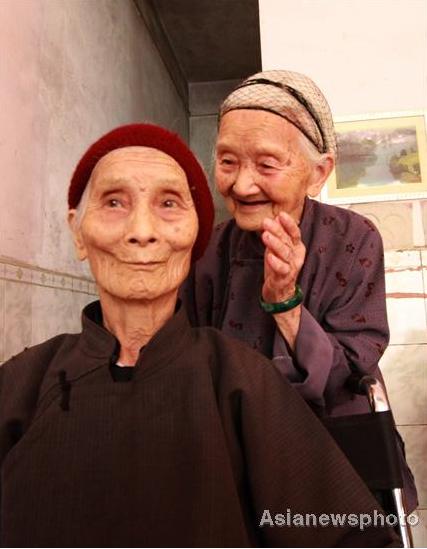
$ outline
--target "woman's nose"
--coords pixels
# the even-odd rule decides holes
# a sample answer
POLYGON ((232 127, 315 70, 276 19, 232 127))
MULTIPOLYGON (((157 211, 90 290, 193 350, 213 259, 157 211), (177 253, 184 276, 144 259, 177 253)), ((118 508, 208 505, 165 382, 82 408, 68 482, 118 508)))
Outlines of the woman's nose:
POLYGON ((258 187, 257 187, 255 174, 251 168, 242 166, 237 173, 235 179, 234 183, 232 187, 234 193, 241 196, 245 196, 249 194, 254 194, 258 192, 258 187))
POLYGON ((141 246, 156 242, 158 239, 158 232, 156 226, 156 220, 154 215, 150 208, 145 206, 136 208, 129 219, 126 237, 126 241, 131 244, 137 244, 141 246))

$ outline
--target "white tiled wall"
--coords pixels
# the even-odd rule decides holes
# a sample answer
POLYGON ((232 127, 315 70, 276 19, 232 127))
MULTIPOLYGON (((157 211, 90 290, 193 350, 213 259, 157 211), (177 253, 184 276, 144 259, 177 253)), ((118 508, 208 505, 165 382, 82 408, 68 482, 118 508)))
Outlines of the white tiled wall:
POLYGON ((59 333, 80 331, 80 319, 81 309, 88 303, 96 298, 96 290, 93 281, 86 278, 81 278, 4 261, 0 259, 0 364, 24 349, 24 347, 37 344, 59 333))
POLYGON ((387 302, 387 309, 391 335, 390 344, 383 357, 380 364, 386 383, 397 426, 405 442, 408 462, 415 476, 419 499, 418 514, 421 522, 412 529, 416 547, 427 546, 427 360, 427 250, 419 250, 389 251, 385 253, 387 302))
POLYGON ((411 530, 413 534, 414 547, 427 547, 427 511, 421 509, 416 512, 419 518, 419 524, 411 530))

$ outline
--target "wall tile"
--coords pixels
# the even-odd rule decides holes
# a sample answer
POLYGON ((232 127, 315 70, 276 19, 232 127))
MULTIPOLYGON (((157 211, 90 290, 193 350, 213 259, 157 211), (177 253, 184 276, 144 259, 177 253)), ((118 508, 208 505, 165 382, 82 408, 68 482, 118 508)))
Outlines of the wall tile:
POLYGON ((427 510, 423 509, 418 509, 420 510, 415 511, 419 518, 419 523, 415 526, 411 528, 413 537, 414 547, 427 547, 427 510))
POLYGON ((422 218, 424 233, 425 241, 427 244, 427 200, 421 200, 422 218))
POLYGON ((95 296, 79 292, 72 292, 71 294, 73 305, 72 313, 73 317, 73 330, 75 333, 81 331, 81 314, 84 307, 89 303, 96 300, 98 296, 95 296))
MULTIPOLYGON (((427 250, 422 250, 421 253, 421 259, 423 278, 424 292, 425 300, 426 318, 427 316, 427 250)), ((427 215, 427 207, 425 211, 426 213, 426 217, 427 215)), ((427 219, 426 221, 426 226, 427 226, 427 219)), ((426 204, 427 206, 427 202, 426 200, 426 204)), ((426 227, 426 231, 427 231, 427 227, 426 227)))
POLYGON ((31 345, 31 324, 32 308, 31 297, 34 286, 28 284, 5 281, 5 310, 4 347, 4 358, 7 359, 23 350, 27 346, 31 345))
POLYGON ((405 442, 407 461, 414 475, 418 492, 419 504, 419 508, 427 508, 427 462, 426 458, 427 454, 427 425, 418 425, 414 426, 400 426, 398 429, 405 442))
POLYGON ((4 270, 3 275, 5 279, 8 279, 13 281, 31 283, 32 279, 32 269, 27 267, 7 263, 2 265, 4 270))
POLYGON ((92 294, 93 299, 97 299, 97 290, 96 283, 94 282, 89 282, 88 285, 88 291, 91 295, 92 294))
POLYGON ((76 313, 77 311, 80 319, 81 312, 84 307, 88 304, 98 299, 98 295, 91 295, 83 293, 76 293, 75 295, 74 293, 76 300, 76 306, 77 308, 76 313))
POLYGON ((80 330, 80 322, 79 317, 74 314, 75 300, 72 292, 61 290, 54 288, 34 286, 32 296, 32 307, 33 311, 32 320, 32 345, 42 342, 56 335, 63 333, 72 333, 80 330))
POLYGON ((395 344, 408 343, 423 343, 427 341, 425 295, 420 250, 407 250, 405 251, 390 251, 385 253, 386 276, 387 308, 391 333, 391 343, 395 344))
POLYGON ((395 251, 393 252, 387 252, 385 255, 386 291, 388 296, 398 295, 404 297, 404 294, 414 295, 415 294, 422 298, 424 293, 423 282, 423 277, 421 261, 421 256, 419 251, 395 251))
POLYGON ((62 327, 63 332, 70 333, 77 333, 81 331, 81 308, 74 292, 62 292, 66 295, 62 298, 63 302, 59 311, 63 320, 62 327))
POLYGON ((376 225, 380 232, 383 239, 385 250, 394 249, 411 248, 413 244, 412 202, 406 201, 392 201, 390 202, 375 202, 351 205, 350 209, 356 211, 369 219, 376 225))
POLYGON ((75 291, 87 292, 88 290, 88 282, 82 279, 80 279, 74 278, 72 282, 72 289, 75 291))
POLYGON ((58 324, 61 324, 61 319, 55 313, 54 307, 52 302, 52 298, 57 290, 52 288, 34 285, 32 289, 32 316, 31 320, 32 326, 32 333, 31 344, 36 345, 60 333, 58 324))
POLYGON ((427 329, 426 316, 425 299, 421 297, 405 298, 400 298, 388 297, 386 301, 387 307, 388 320, 390 328, 390 344, 427 343, 427 329))
POLYGON ((390 250, 384 252, 384 260, 386 269, 389 268, 416 267, 420 265, 421 257, 419 250, 390 250))
POLYGON ((395 420, 398 425, 419 424, 427 424, 427 345, 393 345, 388 347, 380 362, 380 367, 385 380, 389 397, 395 420))

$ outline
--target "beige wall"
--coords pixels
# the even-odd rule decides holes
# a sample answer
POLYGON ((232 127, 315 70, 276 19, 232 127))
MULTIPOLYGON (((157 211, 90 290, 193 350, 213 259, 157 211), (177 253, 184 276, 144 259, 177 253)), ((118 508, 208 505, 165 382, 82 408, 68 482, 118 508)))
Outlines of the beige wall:
POLYGON ((373 112, 427 109, 427 4, 425 0, 298 0, 259 0, 262 66, 264 70, 277 69, 290 69, 307 74, 316 81, 327 97, 335 116, 373 112))
MULTIPOLYGON (((262 61, 264 70, 277 69, 289 69, 308 74, 317 82, 329 100, 334 116, 358 115, 371 113, 427 110, 427 0, 421 0, 285 0, 259 0, 262 61)), ((427 267, 427 199, 346 205, 370 218, 378 227, 383 237, 385 248, 387 306, 391 335, 390 345, 381 362, 396 420, 407 447, 408 460, 415 474, 420 498, 420 525, 413 529, 417 546, 427 546, 427 267)))
POLYGON ((187 113, 133 3, 129 0, 75 0, 69 1, 47 0, 1 0, 0 5, 0 49, 2 53, 0 99, 2 109, 0 158, 3 172, 0 193, 1 203, 14 206, 3 210, 0 219, 0 254, 42 267, 76 274, 82 272, 74 260, 64 222, 67 186, 72 170, 83 151, 94 139, 115 126, 134 121, 155 121, 188 136, 187 113))
POLYGON ((87 282, 88 270, 76 261, 65 222, 67 187, 73 168, 86 147, 103 133, 118 125, 135 121, 149 121, 165 125, 188 139, 188 114, 133 2, 128 0, 0 0, 0 133, 0 163, 2 170, 0 185, 0 201, 3 207, 0 218, 0 363, 27 345, 35 344, 57 333, 79 330, 81 307, 94 297, 94 287, 87 282))

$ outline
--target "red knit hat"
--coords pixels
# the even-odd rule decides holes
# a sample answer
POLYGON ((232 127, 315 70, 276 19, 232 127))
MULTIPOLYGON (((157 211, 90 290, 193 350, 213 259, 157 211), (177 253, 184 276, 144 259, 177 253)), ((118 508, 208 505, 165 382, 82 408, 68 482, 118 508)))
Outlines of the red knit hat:
POLYGON ((100 159, 113 150, 133 146, 143 146, 160 150, 172 157, 181 167, 185 172, 198 217, 199 225, 198 235, 192 251, 192 260, 194 261, 203 255, 211 234, 214 217, 214 208, 212 198, 204 171, 191 151, 178 135, 156 125, 139 123, 121 126, 107 133, 90 146, 79 162, 72 177, 68 194, 68 204, 70 209, 76 208, 86 187, 95 166, 100 159))

